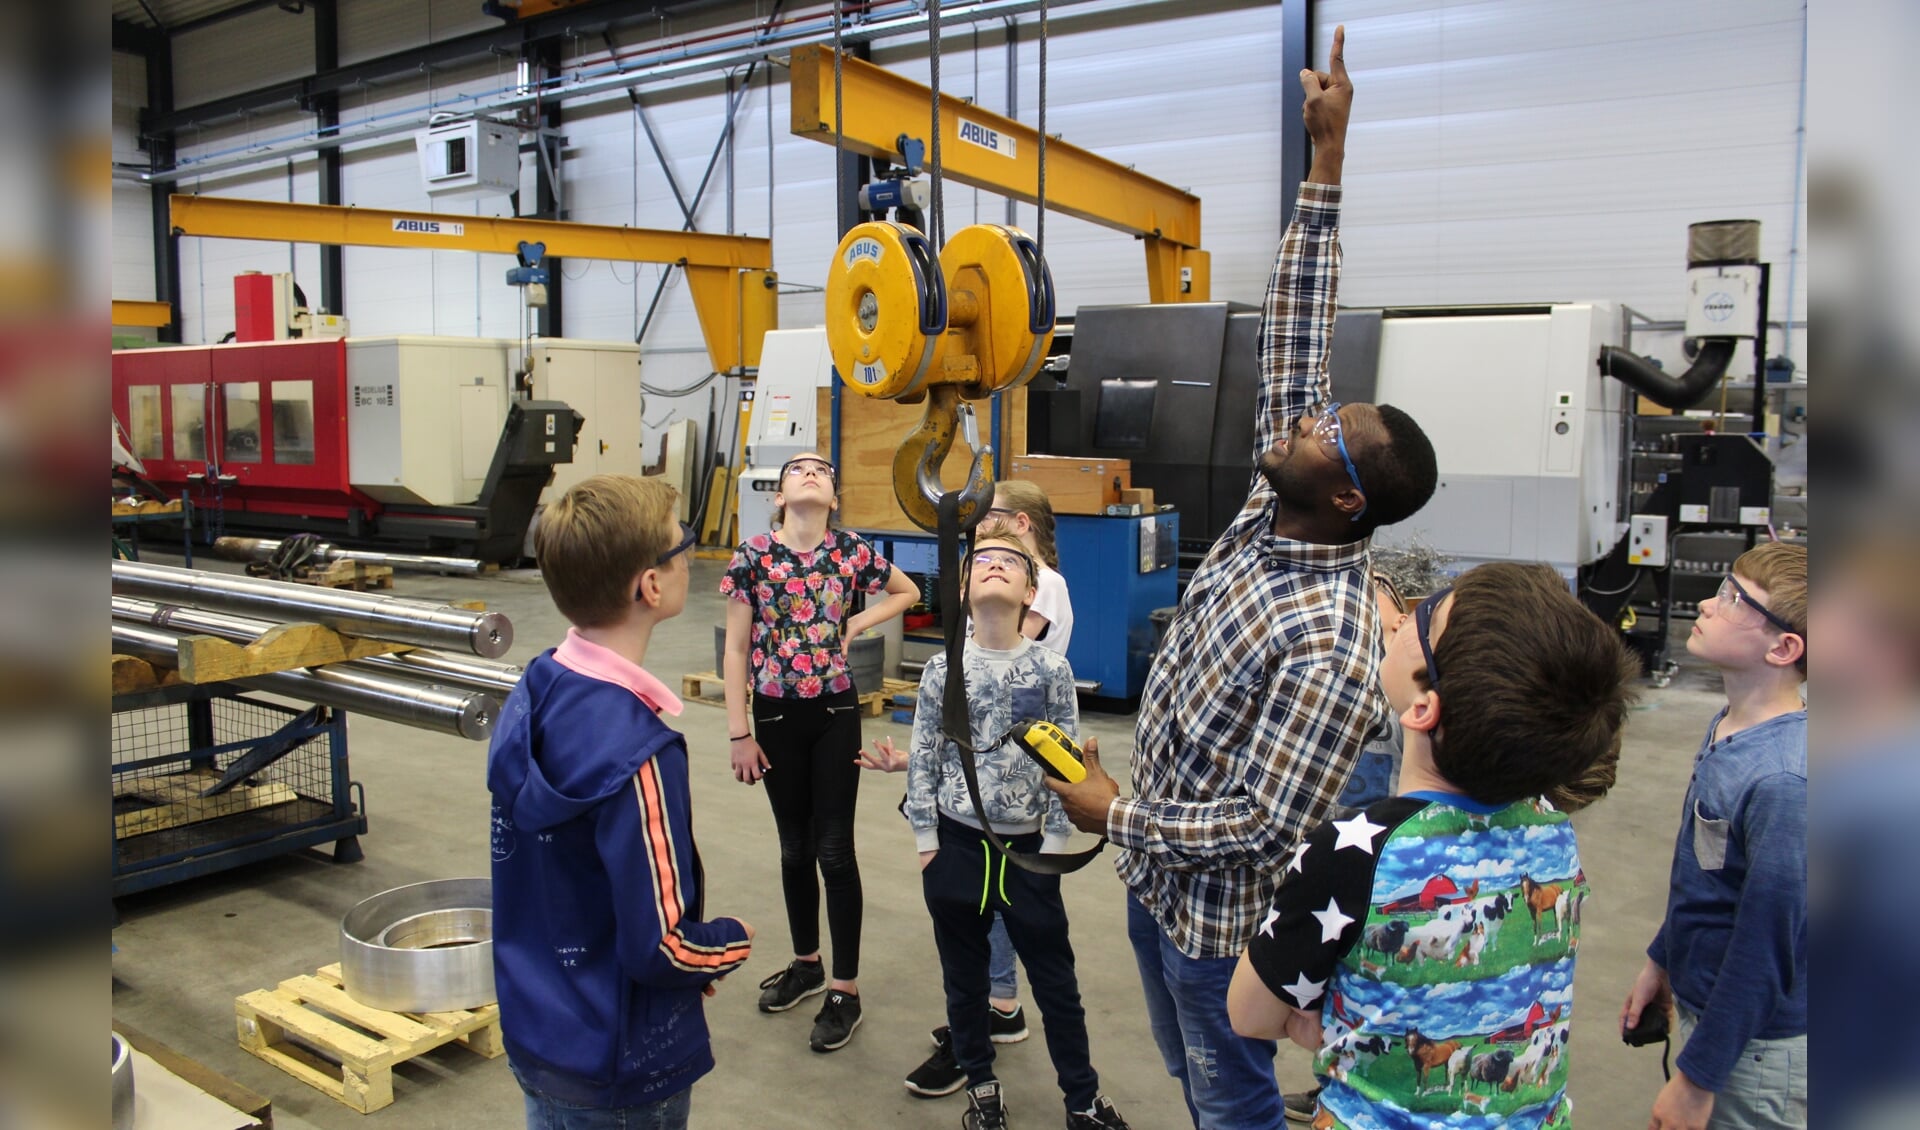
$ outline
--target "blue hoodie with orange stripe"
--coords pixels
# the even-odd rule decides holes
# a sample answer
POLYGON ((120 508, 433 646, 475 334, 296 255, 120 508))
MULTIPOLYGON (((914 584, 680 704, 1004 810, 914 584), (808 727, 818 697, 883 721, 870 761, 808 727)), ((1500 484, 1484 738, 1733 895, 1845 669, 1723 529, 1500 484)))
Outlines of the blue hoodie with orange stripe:
POLYGON ((495 978, 509 1060, 527 1086, 561 1101, 594 1108, 652 1104, 688 1088, 714 1066, 702 1005, 702 988, 746 961, 750 947, 743 924, 731 918, 702 920, 703 876, 691 829, 687 750, 683 738, 658 717, 659 708, 678 712, 679 700, 639 667, 572 634, 562 647, 536 658, 504 706, 487 759, 491 795, 495 978))

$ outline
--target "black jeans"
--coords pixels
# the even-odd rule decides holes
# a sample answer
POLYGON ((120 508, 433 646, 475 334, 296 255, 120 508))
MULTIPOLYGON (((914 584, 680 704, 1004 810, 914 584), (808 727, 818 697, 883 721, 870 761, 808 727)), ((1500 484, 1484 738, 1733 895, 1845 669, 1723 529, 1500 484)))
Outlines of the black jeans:
MULTIPOLYGON (((924 894, 932 919, 942 970, 954 1053, 971 1086, 994 1079, 994 1049, 989 1037, 989 936, 996 909, 1028 974, 1028 982, 1043 1019, 1049 1053, 1069 1110, 1090 1109, 1098 1095, 1098 1077, 1090 1062, 1090 1049, 1058 875, 1035 875, 1006 862, 980 832, 941 816, 938 823, 939 852, 922 872, 924 894)), ((1001 837, 1014 851, 1037 852, 1042 836, 1037 833, 1001 837)))
POLYGON ((832 943, 832 978, 852 981, 858 974, 863 895, 854 841, 854 822, 861 769, 855 760, 863 746, 857 693, 851 690, 815 698, 773 698, 754 694, 753 705, 756 738, 770 765, 763 779, 780 842, 782 885, 794 952, 803 955, 819 950, 820 880, 824 880, 828 922, 832 943))

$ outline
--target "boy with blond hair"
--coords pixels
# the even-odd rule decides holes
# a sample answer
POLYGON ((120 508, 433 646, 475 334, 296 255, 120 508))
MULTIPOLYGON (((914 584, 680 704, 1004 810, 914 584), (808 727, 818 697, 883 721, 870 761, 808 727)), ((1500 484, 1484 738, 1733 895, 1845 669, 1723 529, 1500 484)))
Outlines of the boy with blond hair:
MULTIPOLYGON (((1035 597, 1038 564, 1017 539, 996 536, 979 538, 966 561, 962 582, 974 629, 963 649, 963 672, 949 672, 945 653, 931 657, 923 671, 908 761, 908 791, 903 807, 919 847, 924 892, 940 957, 953 1055, 966 1077, 969 1107, 962 1120, 968 1130, 1008 1130, 1009 1114, 993 1065, 989 1010, 989 934, 997 913, 1026 968, 1065 1105, 1067 1130, 1126 1130, 1127 1124, 1103 1094, 1093 1067, 1058 874, 1038 874, 1010 865, 981 830, 989 827, 1012 851, 1064 852, 1072 830, 1059 801, 1044 787, 1045 773, 1014 741, 1015 726, 1038 719, 1075 736, 1079 729, 1073 674, 1064 657, 1021 635, 1022 618, 1035 597), (979 800, 986 811, 977 811, 959 758, 970 755, 941 735, 943 697, 948 677, 964 678, 979 800)), ((891 764, 898 756, 889 738, 875 750, 880 760, 891 764)))
POLYGON ((676 520, 676 491, 657 480, 603 474, 583 480, 545 510, 535 534, 536 556, 550 594, 571 627, 563 643, 535 658, 504 706, 487 761, 492 810, 493 943, 495 978, 509 1063, 524 1092, 528 1130, 585 1130, 610 1125, 642 1125, 670 1130, 687 1126, 691 1086, 714 1066, 701 1000, 747 958, 754 930, 740 919, 703 916, 704 880, 690 826, 688 758, 685 740, 658 717, 682 711, 679 698, 641 665, 653 630, 685 608, 693 531, 676 520))
POLYGON ((1688 641, 1689 652, 1719 668, 1729 701, 1708 726, 1682 806, 1666 916, 1621 1012, 1622 1030, 1634 1029, 1647 1008, 1677 1011, 1682 1050, 1671 1079, 1656 1097, 1649 1126, 1660 1130, 1807 1126, 1807 713, 1801 694, 1807 663, 1808 553, 1804 546, 1775 542, 1752 549, 1738 558, 1715 598, 1703 601, 1688 641))

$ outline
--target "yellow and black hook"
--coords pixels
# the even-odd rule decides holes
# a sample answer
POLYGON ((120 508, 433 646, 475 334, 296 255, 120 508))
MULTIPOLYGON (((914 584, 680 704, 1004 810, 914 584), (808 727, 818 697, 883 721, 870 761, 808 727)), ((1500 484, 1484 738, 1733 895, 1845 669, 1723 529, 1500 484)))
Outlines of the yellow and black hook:
POLYGON ((893 480, 897 498, 905 514, 919 527, 930 532, 938 531, 938 502, 945 491, 940 472, 959 432, 973 454, 967 480, 962 488, 959 512, 961 530, 972 530, 985 516, 994 498, 993 447, 980 442, 978 424, 973 407, 962 398, 962 385, 942 384, 928 388, 921 424, 897 448, 893 463, 893 480))

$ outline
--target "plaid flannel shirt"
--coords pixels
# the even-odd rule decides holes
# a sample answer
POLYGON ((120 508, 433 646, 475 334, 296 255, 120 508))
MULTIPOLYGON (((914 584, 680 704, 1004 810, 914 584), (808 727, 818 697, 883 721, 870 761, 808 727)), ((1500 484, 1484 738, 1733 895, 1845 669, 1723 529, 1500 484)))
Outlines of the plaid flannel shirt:
MULTIPOLYGON (((1193 576, 1148 678, 1137 722, 1131 779, 1133 796, 1117 801, 1108 814, 1108 836, 1120 848, 1115 869, 1184 955, 1198 959, 1241 954, 1273 896, 1286 858, 1295 843, 1327 816, 1371 733, 1388 724, 1389 710, 1378 689, 1379 620, 1368 582, 1369 540, 1325 546, 1275 536, 1276 495, 1256 470, 1247 503, 1193 576)), ((1261 377, 1256 424, 1256 451, 1266 451, 1314 402, 1326 399, 1340 253, 1337 233, 1340 187, 1304 183, 1268 285, 1258 346, 1261 377)))

